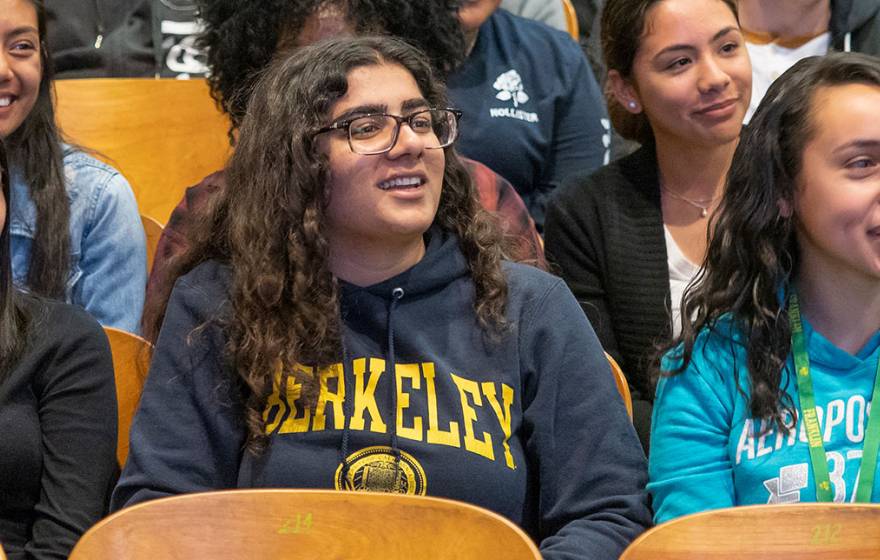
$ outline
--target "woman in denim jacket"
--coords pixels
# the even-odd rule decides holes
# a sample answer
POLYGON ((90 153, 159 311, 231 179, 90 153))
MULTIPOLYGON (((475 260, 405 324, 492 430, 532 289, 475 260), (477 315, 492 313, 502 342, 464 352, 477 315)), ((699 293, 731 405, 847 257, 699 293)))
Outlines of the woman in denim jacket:
POLYGON ((134 332, 138 330, 146 280, 146 255, 144 234, 133 194, 126 180, 114 169, 63 143, 55 126, 51 92, 52 75, 45 43, 45 11, 40 0, 0 0, 0 41, 0 139, 5 139, 10 149, 11 183, 14 202, 9 211, 14 282, 20 287, 34 293, 80 305, 92 314, 101 324, 134 332))

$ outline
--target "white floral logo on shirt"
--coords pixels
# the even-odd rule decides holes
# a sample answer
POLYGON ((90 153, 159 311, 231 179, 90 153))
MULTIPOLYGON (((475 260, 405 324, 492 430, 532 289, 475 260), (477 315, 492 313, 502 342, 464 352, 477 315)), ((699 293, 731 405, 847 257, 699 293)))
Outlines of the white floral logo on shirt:
POLYGON ((502 101, 512 100, 515 108, 521 104, 525 104, 530 99, 527 93, 524 91, 522 79, 516 70, 512 69, 498 76, 492 86, 498 91, 496 98, 502 101))

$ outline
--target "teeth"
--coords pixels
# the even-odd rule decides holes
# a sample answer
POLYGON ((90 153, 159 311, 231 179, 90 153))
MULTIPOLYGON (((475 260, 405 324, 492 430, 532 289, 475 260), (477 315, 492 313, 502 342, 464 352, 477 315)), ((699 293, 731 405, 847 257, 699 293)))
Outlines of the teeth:
POLYGON ((12 101, 12 97, 0 97, 0 107, 6 107, 10 105, 12 101))
POLYGON ((406 187, 417 186, 422 183, 422 179, 415 177, 401 177, 381 182, 379 186, 382 190, 398 187, 406 187))

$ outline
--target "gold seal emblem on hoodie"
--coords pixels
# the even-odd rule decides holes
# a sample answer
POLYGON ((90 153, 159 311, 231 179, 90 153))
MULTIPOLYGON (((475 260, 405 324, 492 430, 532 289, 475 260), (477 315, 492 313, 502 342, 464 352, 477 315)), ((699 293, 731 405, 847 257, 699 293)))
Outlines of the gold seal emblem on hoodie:
POLYGON ((424 469, 414 457, 408 453, 399 450, 400 460, 397 466, 392 448, 387 446, 373 446, 356 451, 347 457, 348 471, 343 482, 343 467, 341 463, 335 473, 334 481, 336 490, 351 490, 422 495, 426 494, 426 481, 424 469))

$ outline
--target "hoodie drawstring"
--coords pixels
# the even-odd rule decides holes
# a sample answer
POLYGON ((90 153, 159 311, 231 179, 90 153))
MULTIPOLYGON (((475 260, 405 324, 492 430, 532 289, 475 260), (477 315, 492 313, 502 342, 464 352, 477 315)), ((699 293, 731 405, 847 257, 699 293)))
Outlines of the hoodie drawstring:
POLYGON ((390 380, 389 388, 391 395, 390 399, 393 413, 393 423, 391 427, 391 444, 392 452, 395 458, 395 471, 393 479, 396 482, 400 473, 400 464, 401 456, 398 444, 398 436, 397 432, 398 414, 396 382, 396 357, 394 347, 394 326, 393 319, 395 310, 399 300, 403 298, 405 294, 403 288, 397 287, 392 292, 392 299, 389 306, 387 325, 388 346, 387 367, 386 371, 390 372, 390 380))
MULTIPOLYGON (((404 297, 405 293, 402 288, 398 287, 392 290, 392 297, 388 308, 387 327, 387 352, 386 373, 390 373, 389 391, 393 416, 391 428, 391 447, 395 462, 395 471, 393 479, 395 483, 400 475, 400 467, 401 453, 399 449, 398 436, 396 429, 398 421, 396 378, 396 358, 394 346, 394 312, 399 301, 404 297)), ((348 376, 349 358, 348 351, 343 340, 342 344, 343 364, 343 379, 352 379, 352 384, 350 388, 346 388, 343 403, 344 425, 340 450, 341 476, 342 484, 346 490, 354 490, 348 476, 350 466, 347 459, 350 436, 350 425, 353 414, 354 388, 355 378, 352 370, 348 376)))
MULTIPOLYGON (((342 486, 347 490, 354 490, 353 486, 349 481, 348 474, 350 465, 347 459, 350 433, 350 424, 353 413, 353 395, 354 387, 346 388, 346 392, 343 401, 343 407, 344 425, 340 450, 341 476, 342 486), (348 397, 351 392, 351 398, 348 397)), ((342 361, 342 380, 351 379, 354 384, 354 375, 348 376, 346 371, 349 366, 349 355, 343 337, 342 344, 343 363, 342 361)))

